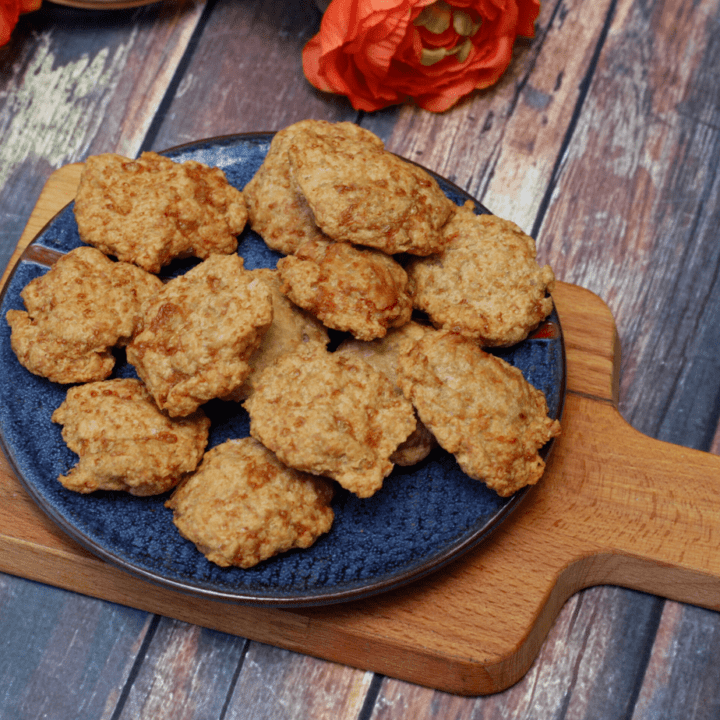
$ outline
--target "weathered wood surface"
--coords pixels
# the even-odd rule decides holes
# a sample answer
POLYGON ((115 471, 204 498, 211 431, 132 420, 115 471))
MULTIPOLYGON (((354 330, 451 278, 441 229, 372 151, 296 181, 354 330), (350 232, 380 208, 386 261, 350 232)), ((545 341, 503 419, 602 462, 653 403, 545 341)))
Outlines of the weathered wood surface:
MULTIPOLYGON (((620 409, 638 430, 685 446, 717 450, 719 383, 717 343, 720 193, 717 164, 720 153, 720 9, 717 1, 607 0, 544 3, 536 40, 519 47, 512 68, 500 84, 439 117, 408 107, 359 116, 341 99, 322 97, 303 82, 298 51, 317 23, 303 2, 219 0, 207 6, 165 4, 107 14, 48 6, 22 19, 10 44, 0 51, 0 262, 6 263, 50 171, 93 152, 117 149, 128 154, 228 132, 274 129, 305 116, 358 120, 387 139, 389 147, 454 179, 496 211, 537 233, 540 256, 554 265, 559 278, 591 288, 607 301, 616 316, 623 350, 620 409)), ((708 718, 717 716, 717 613, 610 587, 584 591, 567 602, 529 675, 504 693, 477 699, 459 698, 239 640, 4 575, 0 584, 0 717, 109 718, 125 717, 242 718, 277 717, 399 718, 403 717, 708 718)))

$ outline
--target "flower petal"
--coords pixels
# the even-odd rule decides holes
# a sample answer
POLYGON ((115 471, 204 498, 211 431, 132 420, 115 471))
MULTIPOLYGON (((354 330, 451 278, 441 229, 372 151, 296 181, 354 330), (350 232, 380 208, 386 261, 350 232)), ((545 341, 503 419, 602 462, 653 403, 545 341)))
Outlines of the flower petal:
POLYGON ((535 34, 535 29, 534 24, 540 12, 540 4, 539 0, 517 0, 518 4, 519 13, 517 30, 517 34, 524 37, 532 38, 535 34))
POLYGON ((20 7, 18 0, 0 0, 0 45, 4 45, 9 41, 12 31, 17 23, 19 17, 20 7))
POLYGON ((319 33, 308 42, 303 51, 303 65, 307 80, 320 89, 346 95, 355 108, 372 111, 413 97, 422 108, 437 112, 445 110, 476 88, 484 88, 498 81, 511 62, 513 45, 518 34, 532 36, 540 5, 538 0, 332 0, 322 20, 319 33))

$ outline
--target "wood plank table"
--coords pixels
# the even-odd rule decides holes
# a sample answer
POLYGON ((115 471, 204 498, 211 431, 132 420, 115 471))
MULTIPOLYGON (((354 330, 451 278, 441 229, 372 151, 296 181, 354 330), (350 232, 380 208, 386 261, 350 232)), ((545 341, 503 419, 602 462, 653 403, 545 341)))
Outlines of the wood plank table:
MULTIPOLYGON (((125 9, 81 9, 46 2, 39 11, 22 17, 0 58, 0 268, 6 267, 27 226, 27 240, 56 200, 41 193, 48 181, 72 192, 66 168, 93 153, 115 151, 129 156, 206 137, 258 130, 274 130, 305 117, 354 121, 382 136, 388 148, 442 174, 537 237, 540 260, 551 264, 562 283, 556 297, 561 317, 575 318, 588 297, 604 321, 579 322, 568 331, 574 342, 605 343, 595 370, 601 386, 569 393, 568 418, 585 417, 578 409, 602 396, 605 403, 592 411, 593 428, 613 426, 613 463, 590 465, 585 453, 557 453, 549 470, 575 468, 602 480, 619 462, 638 483, 616 502, 618 517, 662 477, 657 503, 626 522, 616 537, 598 537, 596 547, 622 548, 624 552, 583 567, 554 596, 532 648, 494 684, 458 677, 456 657, 437 664, 437 683, 408 666, 372 660, 388 655, 376 632, 335 653, 318 646, 339 647, 342 632, 361 636, 371 615, 376 629, 403 610, 404 596, 378 598, 377 606, 246 616, 245 626, 200 620, 193 603, 146 594, 116 570, 113 595, 64 568, 69 553, 82 554, 45 523, 17 485, 2 483, 0 590, 0 718, 8 718, 349 718, 382 720, 400 718, 710 718, 719 715, 720 604, 716 590, 718 535, 713 522, 692 539, 680 531, 695 514, 714 519, 720 445, 720 349, 716 330, 720 317, 720 31, 720 1, 554 0, 543 2, 535 39, 518 43, 511 66, 499 83, 438 116, 407 105, 375 113, 356 113, 346 100, 316 92, 303 78, 299 51, 318 26, 319 14, 312 3, 298 0, 183 0, 125 9), (650 527, 661 527, 669 540, 655 560, 671 557, 661 586, 631 557, 650 527), (58 543, 56 562, 33 566, 28 557, 58 543), (320 630, 314 646, 295 641, 309 626, 320 630), (634 457, 618 451, 641 439, 646 451, 634 457), (343 620, 339 630, 323 637, 334 616, 343 620), (670 573, 679 562, 695 574, 670 573), (16 529, 21 538, 11 547, 6 540, 16 529), (615 327, 623 358, 615 354, 615 327), (280 616, 288 623, 272 632, 280 616)), ((482 549, 448 574, 482 573, 482 549)), ((586 449, 609 436, 601 432, 582 436, 586 449)), ((556 536, 570 547, 573 531, 563 526, 556 536)), ((444 580, 438 576, 421 589, 430 596, 444 580)), ((524 577, 507 577, 508 590, 524 584, 524 577)), ((582 347, 568 351, 571 372, 582 347)), ((500 611, 500 625, 519 631, 500 611)), ((447 595, 447 615, 460 599, 447 595)), ((100 563, 85 553, 86 568, 100 563)))

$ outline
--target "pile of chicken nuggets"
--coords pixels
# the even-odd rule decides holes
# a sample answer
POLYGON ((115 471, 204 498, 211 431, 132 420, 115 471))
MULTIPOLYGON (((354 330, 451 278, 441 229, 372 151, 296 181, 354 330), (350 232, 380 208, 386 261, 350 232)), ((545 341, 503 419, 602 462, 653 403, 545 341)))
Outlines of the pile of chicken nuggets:
POLYGON ((420 463, 437 444, 453 455, 464 472, 505 497, 539 480, 545 467, 538 451, 561 429, 549 416, 545 397, 512 366, 482 348, 507 347, 525 339, 552 311, 553 272, 537 263, 534 241, 509 221, 453 204, 426 171, 386 151, 380 138, 354 124, 304 120, 276 133, 260 169, 242 191, 230 186, 221 170, 192 161, 179 164, 152 152, 134 161, 110 153, 87 158, 74 208, 82 246, 62 256, 46 274, 30 282, 21 293, 26 309, 7 312, 13 350, 29 372, 72 387, 51 417, 80 461, 58 480, 73 492, 124 491, 141 496, 172 492, 166 504, 180 533, 216 565, 248 568, 279 553, 312 545, 333 523, 332 497, 336 484, 364 499, 378 492, 394 466, 420 463), (231 439, 207 451, 210 423, 202 405, 216 399, 243 404, 250 417, 250 437, 231 439), (237 250, 237 237, 247 224, 282 256, 275 269, 246 270, 237 250), (174 259, 193 256, 202 260, 186 273, 163 282, 157 274, 174 259), (123 347, 139 379, 112 378, 116 347, 123 347))

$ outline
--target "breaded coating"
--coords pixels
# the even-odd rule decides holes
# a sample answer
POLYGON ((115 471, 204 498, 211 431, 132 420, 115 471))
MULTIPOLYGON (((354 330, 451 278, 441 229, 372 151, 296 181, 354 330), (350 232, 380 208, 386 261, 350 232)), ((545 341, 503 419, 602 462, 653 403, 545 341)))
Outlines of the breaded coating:
POLYGON ((463 471, 472 478, 481 480, 503 497, 509 496, 524 486, 537 483, 546 466, 537 451, 560 432, 560 424, 549 417, 544 395, 525 380, 521 372, 501 359, 485 352, 471 340, 452 332, 430 330, 411 348, 401 353, 398 364, 399 382, 404 393, 412 402, 422 420, 433 433, 442 447, 454 455, 463 471))
POLYGON ((264 268, 251 271, 252 275, 267 285, 271 295, 273 307, 273 317, 271 325, 262 338, 259 346, 248 360, 250 374, 240 389, 231 398, 240 401, 247 398, 253 390, 256 376, 282 356, 309 347, 326 348, 329 342, 327 330, 320 321, 291 302, 281 291, 281 282, 278 271, 264 268))
POLYGON ((86 382, 105 379, 110 375, 116 360, 110 351, 114 346, 125 344, 137 331, 142 303, 160 290, 163 285, 158 278, 131 264, 112 261, 95 248, 83 247, 72 250, 60 258, 46 274, 31 281, 21 292, 27 311, 11 310, 5 314, 12 331, 10 344, 21 364, 32 373, 62 384, 86 382))
POLYGON ((172 279, 144 306, 141 330, 127 348, 127 357, 147 386, 160 408, 173 417, 188 415, 210 399, 230 396, 243 384, 250 371, 248 359, 257 348, 273 317, 272 299, 267 285, 244 269, 243 259, 236 255, 214 255, 179 277, 172 279))
POLYGON ((297 250, 295 255, 282 258, 276 264, 283 282, 282 289, 294 303, 308 311, 330 328, 351 332, 357 339, 370 340, 384 336, 388 328, 401 325, 409 321, 412 311, 412 302, 407 291, 407 273, 391 256, 375 250, 355 247, 349 244, 317 240, 306 243, 297 250))
POLYGON ((422 338, 429 328, 413 320, 411 320, 400 327, 392 329, 382 338, 367 342, 358 340, 350 339, 343 341, 336 350, 336 354, 362 359, 371 365, 378 371, 386 375, 398 392, 402 392, 398 385, 397 365, 399 356, 402 351, 409 348, 422 338))
POLYGON ((305 129, 310 129, 318 134, 326 136, 335 134, 349 137, 383 147, 382 141, 373 134, 352 123, 344 122, 334 124, 321 120, 304 120, 286 127, 275 134, 263 163, 251 180, 243 190, 248 210, 250 226, 263 238, 268 246, 284 254, 292 254, 305 242, 326 237, 317 225, 310 207, 291 174, 288 149, 297 133, 305 129))
POLYGON ((334 490, 328 480, 287 468, 268 450, 251 437, 226 442, 208 451, 199 469, 180 486, 165 504, 174 511, 174 522, 183 537, 191 541, 212 562, 222 567, 235 566, 249 568, 268 558, 291 549, 310 547, 318 537, 330 530, 335 516, 330 505, 334 490))
POLYGON ((186 418, 173 420, 161 413, 144 385, 136 379, 112 379, 73 387, 69 389, 65 400, 52 415, 52 421, 62 425, 62 436, 70 449, 79 455, 79 461, 67 475, 57 478, 65 488, 81 493, 89 493, 99 490, 118 490, 141 496, 160 494, 174 487, 189 473, 195 470, 201 460, 207 443, 210 421, 201 410, 186 418))
POLYGON ((554 288, 554 274, 549 266, 540 267, 536 260, 536 248, 534 240, 513 223, 492 215, 475 215, 469 202, 456 212, 443 231, 448 244, 442 253, 425 258, 411 260, 407 268, 414 305, 427 313, 435 326, 456 331, 486 347, 507 346, 520 342, 552 311, 553 301, 547 294, 554 288))
POLYGON ((247 211, 242 193, 228 183, 223 172, 194 161, 178 163, 152 152, 145 152, 136 161, 114 154, 104 154, 88 157, 85 163, 74 207, 74 211, 82 241, 122 260, 133 263, 154 274, 176 257, 196 256, 204 259, 213 254, 231 254, 237 250, 237 235, 242 232, 247 220, 247 211))
MULTIPOLYGON (((384 338, 368 342, 351 339, 343 341, 336 350, 335 354, 364 360, 389 379, 398 393, 403 394, 398 384, 397 365, 400 352, 410 347, 425 334, 426 327, 413 320, 401 327, 390 330, 384 338)), ((402 466, 410 466, 416 464, 427 457, 433 448, 437 446, 437 442, 425 425, 416 416, 417 424, 415 429, 390 457, 392 463, 402 466)))
POLYGON ((250 433, 278 456, 282 462, 301 471, 328 476, 336 480, 345 488, 362 498, 371 496, 381 488, 384 479, 393 468, 390 456, 415 428, 415 415, 410 403, 396 393, 389 380, 365 362, 322 351, 288 354, 265 371, 257 381, 255 391, 244 404, 250 415, 250 433))
POLYGON ((456 206, 444 194, 434 179, 424 170, 386 151, 380 146, 341 135, 324 136, 307 127, 295 134, 288 150, 292 175, 311 208, 317 225, 334 240, 373 247, 390 254, 406 252, 420 256, 438 252, 445 246, 441 229, 456 206))

